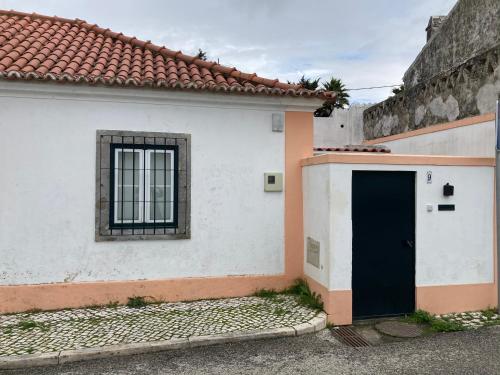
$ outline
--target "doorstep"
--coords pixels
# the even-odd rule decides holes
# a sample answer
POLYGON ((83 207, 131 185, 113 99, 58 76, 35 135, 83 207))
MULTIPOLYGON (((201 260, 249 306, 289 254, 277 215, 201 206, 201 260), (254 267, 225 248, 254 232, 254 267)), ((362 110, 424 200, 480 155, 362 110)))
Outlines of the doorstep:
POLYGON ((89 308, 48 312, 15 314, 0 316, 0 369, 8 369, 51 365, 123 355, 130 355, 243 341, 301 335, 318 331, 326 327, 326 314, 301 305, 297 302, 296 297, 289 295, 279 295, 272 298, 248 297, 180 303, 168 303, 152 304, 139 308, 130 308, 125 306, 102 308, 89 308))

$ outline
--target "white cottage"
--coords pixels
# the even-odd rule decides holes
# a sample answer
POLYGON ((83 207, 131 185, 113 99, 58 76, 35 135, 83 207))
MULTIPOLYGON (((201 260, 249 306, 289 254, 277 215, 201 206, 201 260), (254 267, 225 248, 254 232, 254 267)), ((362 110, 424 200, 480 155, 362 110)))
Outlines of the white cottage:
POLYGON ((80 21, 0 10, 0 159, 3 185, 0 203, 0 312, 73 307, 127 300, 132 295, 150 296, 159 300, 180 300, 247 295, 260 288, 283 288, 302 275, 302 207, 300 159, 312 155, 312 112, 333 94, 311 91, 193 57, 80 21))

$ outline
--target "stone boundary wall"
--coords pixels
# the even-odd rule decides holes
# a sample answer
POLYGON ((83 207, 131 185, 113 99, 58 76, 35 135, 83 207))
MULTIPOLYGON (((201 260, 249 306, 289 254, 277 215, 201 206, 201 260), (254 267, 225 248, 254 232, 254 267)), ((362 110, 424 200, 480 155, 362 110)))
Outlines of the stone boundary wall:
POLYGON ((472 58, 450 71, 443 72, 424 82, 416 85, 407 90, 365 110, 363 114, 363 131, 365 140, 373 139, 431 126, 435 124, 459 119, 495 111, 496 103, 500 93, 500 43, 489 50, 472 58))
POLYGON ((406 88, 410 88, 420 83, 425 82, 440 73, 454 68, 473 57, 483 53, 489 50, 500 43, 500 0, 459 0, 439 27, 432 35, 414 61, 404 74, 403 81, 406 88))

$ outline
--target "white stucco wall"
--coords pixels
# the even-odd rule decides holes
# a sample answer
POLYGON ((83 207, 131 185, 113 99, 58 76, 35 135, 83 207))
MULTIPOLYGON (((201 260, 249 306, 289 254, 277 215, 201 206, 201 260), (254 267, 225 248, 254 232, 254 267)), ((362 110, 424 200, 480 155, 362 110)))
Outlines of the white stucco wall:
POLYGON ((394 153, 403 154, 426 155, 443 155, 464 156, 495 157, 495 121, 488 121, 482 123, 466 126, 404 138, 392 141, 380 143, 380 145, 386 145, 394 153))
POLYGON ((263 192, 263 172, 284 172, 284 133, 271 132, 271 113, 284 111, 290 105, 273 98, 253 98, 212 94, 190 94, 179 92, 79 87, 63 85, 32 85, 2 82, 0 86, 0 164, 2 187, 0 202, 0 284, 45 283, 71 281, 126 280, 235 275, 280 274, 284 272, 284 192, 270 193, 263 192), (104 129, 188 133, 192 134, 191 240, 94 242, 95 205, 95 141, 97 129, 104 129))
POLYGON ((329 173, 329 165, 319 165, 315 168, 303 168, 303 197, 304 227, 305 239, 304 268, 305 274, 312 277, 323 285, 329 285, 329 278, 330 274, 324 270, 329 268, 329 262, 331 235, 330 221, 331 215, 331 204, 330 200, 331 196, 329 180, 330 179, 323 177, 329 173), (320 243, 320 266, 319 268, 307 262, 307 237, 311 237, 320 243))
POLYGON ((363 111, 372 104, 364 105, 353 105, 345 109, 336 109, 332 112, 331 117, 314 117, 314 147, 340 147, 352 144, 361 144, 364 139, 363 134, 363 111))
POLYGON ((493 227, 494 167, 442 166, 411 166, 344 164, 326 164, 304 167, 304 212, 317 212, 313 218, 305 213, 305 238, 320 235, 321 250, 329 253, 322 256, 330 262, 321 270, 306 267, 306 274, 332 290, 351 290, 352 252, 351 196, 352 170, 409 171, 416 171, 416 286, 472 284, 493 282, 494 259, 493 254, 493 227), (313 198, 319 189, 305 179, 310 179, 324 191, 327 185, 330 191, 329 206, 329 213, 325 213, 321 200, 313 198), (455 186, 455 194, 451 197, 443 197, 442 186, 448 182, 455 186), (437 211, 437 204, 456 204, 456 211, 437 211), (315 225, 328 226, 329 234, 325 235, 316 229, 315 225), (433 179, 432 184, 427 184, 426 179, 427 171, 432 171, 433 179), (427 212, 426 204, 433 204, 433 212, 427 212), (324 171, 327 165, 329 172, 324 171))

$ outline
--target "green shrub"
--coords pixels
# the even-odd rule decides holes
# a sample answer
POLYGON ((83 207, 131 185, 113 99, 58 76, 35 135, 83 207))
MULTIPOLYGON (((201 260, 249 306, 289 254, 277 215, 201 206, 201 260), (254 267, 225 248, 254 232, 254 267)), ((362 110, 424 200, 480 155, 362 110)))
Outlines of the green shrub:
POLYGON ((129 297, 126 306, 130 308, 138 308, 145 307, 147 304, 145 297, 141 296, 132 296, 134 297, 129 297))

